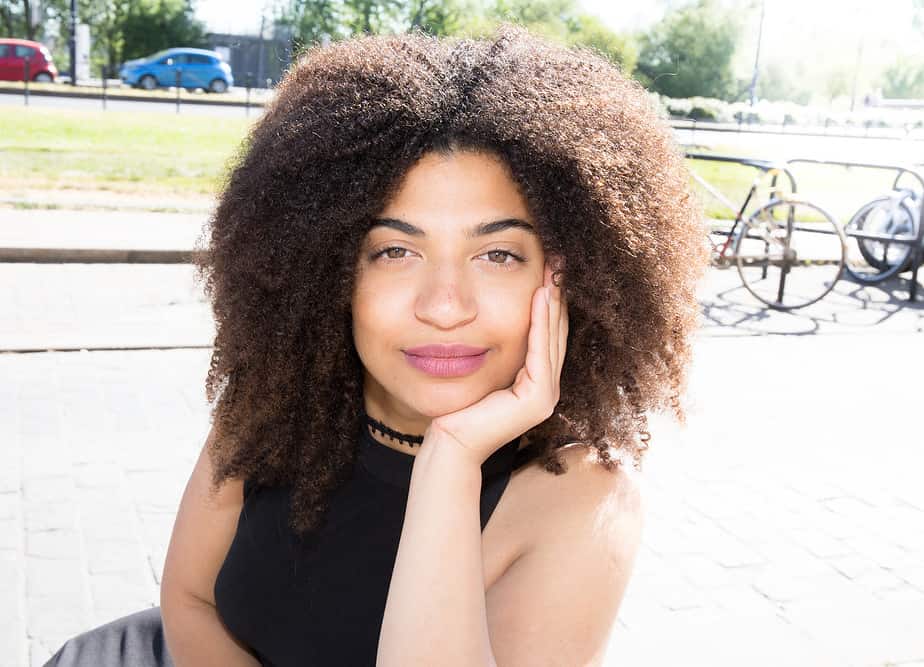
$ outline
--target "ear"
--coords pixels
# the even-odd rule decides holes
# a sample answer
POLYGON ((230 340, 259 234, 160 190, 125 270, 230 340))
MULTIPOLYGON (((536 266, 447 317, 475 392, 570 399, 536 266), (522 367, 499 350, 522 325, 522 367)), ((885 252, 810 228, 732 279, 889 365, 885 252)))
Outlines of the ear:
POLYGON ((557 253, 548 253, 545 259, 546 265, 552 272, 552 280, 555 285, 561 285, 564 277, 565 269, 565 263, 564 256, 557 253))

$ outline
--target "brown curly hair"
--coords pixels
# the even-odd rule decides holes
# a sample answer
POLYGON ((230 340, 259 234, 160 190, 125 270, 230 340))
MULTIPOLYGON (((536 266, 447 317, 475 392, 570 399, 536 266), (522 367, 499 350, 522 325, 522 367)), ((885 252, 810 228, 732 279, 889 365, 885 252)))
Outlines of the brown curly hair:
POLYGON ((205 387, 218 433, 210 449, 216 486, 228 478, 247 478, 260 485, 292 485, 290 524, 300 535, 316 527, 324 514, 330 493, 349 477, 354 462, 363 407, 362 368, 352 340, 351 296, 359 246, 372 219, 383 209, 407 170, 428 151, 485 150, 503 158, 527 201, 546 251, 564 256, 563 288, 569 311, 568 351, 561 378, 561 399, 552 417, 525 433, 531 452, 550 473, 565 472, 558 448, 578 441, 595 448, 607 470, 618 465, 611 453, 629 454, 638 469, 649 439, 646 411, 670 408, 681 423, 685 420, 681 403, 699 310, 694 291, 707 263, 704 228, 681 155, 645 91, 593 50, 561 47, 506 23, 488 38, 435 38, 420 33, 361 37, 308 49, 285 75, 277 95, 243 143, 229 171, 196 262, 218 326, 205 387))

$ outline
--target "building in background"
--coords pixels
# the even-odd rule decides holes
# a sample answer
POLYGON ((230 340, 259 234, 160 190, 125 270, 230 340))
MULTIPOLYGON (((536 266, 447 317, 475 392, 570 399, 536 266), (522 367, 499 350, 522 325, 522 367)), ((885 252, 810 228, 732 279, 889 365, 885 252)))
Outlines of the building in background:
POLYGON ((206 37, 210 49, 217 51, 230 65, 234 73, 237 86, 258 88, 273 87, 279 80, 292 61, 291 32, 284 26, 276 25, 272 37, 215 33, 208 33, 206 37))

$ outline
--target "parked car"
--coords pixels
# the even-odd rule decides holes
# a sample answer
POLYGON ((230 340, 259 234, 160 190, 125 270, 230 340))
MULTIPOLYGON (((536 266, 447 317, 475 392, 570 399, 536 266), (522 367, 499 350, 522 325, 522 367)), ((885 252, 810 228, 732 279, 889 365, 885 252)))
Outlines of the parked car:
POLYGON ((177 86, 177 72, 180 74, 179 85, 188 90, 202 89, 208 92, 221 93, 225 92, 232 86, 234 81, 230 65, 222 60, 221 55, 214 51, 189 48, 172 48, 154 54, 145 58, 126 61, 122 66, 119 74, 123 84, 148 90, 152 90, 159 87, 177 86))
POLYGON ((26 73, 26 59, 28 59, 28 79, 37 82, 53 82, 58 74, 51 54, 45 46, 38 42, 20 39, 8 38, 0 38, 0 80, 9 81, 23 81, 26 73))

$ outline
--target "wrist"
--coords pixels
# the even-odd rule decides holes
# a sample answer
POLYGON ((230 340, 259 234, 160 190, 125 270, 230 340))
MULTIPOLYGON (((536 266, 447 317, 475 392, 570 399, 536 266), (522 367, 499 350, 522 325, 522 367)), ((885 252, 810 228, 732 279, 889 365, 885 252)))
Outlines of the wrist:
POLYGON ((477 481, 479 487, 481 482, 481 461, 469 450, 451 435, 437 429, 431 429, 426 433, 415 460, 414 468, 422 467, 427 469, 428 476, 443 470, 450 470, 453 477, 477 481))

